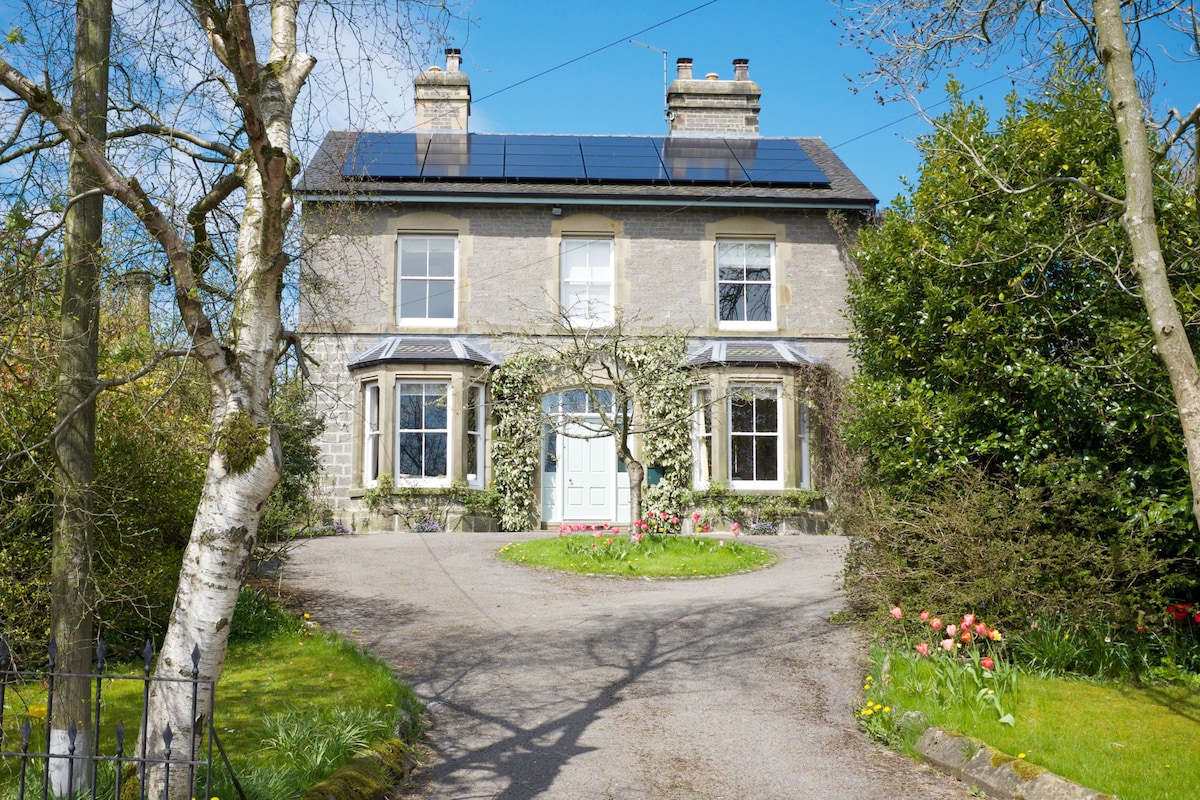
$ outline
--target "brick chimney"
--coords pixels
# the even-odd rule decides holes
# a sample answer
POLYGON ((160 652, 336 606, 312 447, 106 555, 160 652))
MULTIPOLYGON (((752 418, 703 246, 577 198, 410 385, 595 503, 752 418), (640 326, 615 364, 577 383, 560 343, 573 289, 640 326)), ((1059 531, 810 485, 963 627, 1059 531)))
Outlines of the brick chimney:
POLYGON ((469 78, 461 70, 461 50, 449 47, 445 50, 446 66, 444 71, 436 66, 432 66, 414 78, 414 101, 416 113, 416 129, 420 132, 466 132, 468 128, 468 119, 470 112, 470 91, 469 78))
POLYGON ((702 80, 693 78, 691 58, 679 58, 677 62, 678 78, 670 84, 667 93, 667 105, 671 136, 733 138, 758 136, 761 88, 749 79, 748 59, 733 60, 734 76, 733 80, 721 80, 716 73, 710 73, 702 80))

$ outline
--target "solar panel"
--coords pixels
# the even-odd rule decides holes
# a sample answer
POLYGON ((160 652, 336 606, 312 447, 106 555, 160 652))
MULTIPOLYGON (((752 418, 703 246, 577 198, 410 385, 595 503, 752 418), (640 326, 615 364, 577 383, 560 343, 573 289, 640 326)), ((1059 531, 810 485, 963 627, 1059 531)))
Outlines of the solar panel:
POLYGON ((426 179, 431 180, 529 180, 533 181, 744 184, 828 186, 830 182, 795 139, 713 139, 625 136, 509 135, 504 134, 434 133, 360 133, 342 168, 344 177, 380 180, 426 179))
POLYGON ((663 160, 672 181, 679 183, 743 183, 749 180, 724 139, 666 139, 663 150, 663 160))
POLYGON ((366 133, 357 135, 355 144, 343 165, 343 175, 348 177, 371 178, 394 178, 419 177, 425 151, 419 150, 417 138, 411 134, 366 133))
POLYGON ((739 149, 739 143, 730 145, 732 150, 750 179, 754 183, 785 184, 829 185, 828 179, 795 140, 751 140, 739 149))

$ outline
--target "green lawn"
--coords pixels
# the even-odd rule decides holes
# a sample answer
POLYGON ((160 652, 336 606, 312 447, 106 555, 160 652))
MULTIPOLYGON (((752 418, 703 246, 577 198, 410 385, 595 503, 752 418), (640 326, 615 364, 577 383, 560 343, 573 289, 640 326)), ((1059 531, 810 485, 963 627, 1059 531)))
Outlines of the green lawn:
POLYGON ((581 573, 630 577, 668 578, 711 577, 758 569, 774 564, 778 557, 766 549, 743 543, 732 537, 714 538, 671 535, 642 537, 639 541, 624 535, 611 535, 601 531, 601 535, 565 535, 505 545, 498 553, 500 557, 519 564, 581 573))
POLYGON ((1189 800, 1200 795, 1200 693, 1182 687, 1100 682, 1019 675, 1014 710, 1015 726, 1000 725, 997 713, 965 707, 942 708, 926 693, 905 690, 904 659, 893 656, 891 685, 880 679, 881 658, 875 657, 867 698, 888 707, 893 721, 905 710, 922 710, 932 724, 975 737, 1012 756, 1023 756, 1026 760, 1093 789, 1129 800, 1189 800))
MULTIPOLYGON (((411 742, 420 734, 420 705, 408 688, 396 682, 385 664, 348 643, 292 619, 231 645, 217 693, 214 718, 217 731, 249 800, 283 800, 294 799, 361 750, 392 738, 398 730, 411 742)), ((125 753, 132 751, 140 722, 142 693, 140 681, 106 680, 103 693, 101 752, 113 753, 115 723, 123 719, 126 729, 125 753)), ((9 691, 5 705, 5 749, 20 749, 17 731, 21 717, 32 711, 44 721, 44 693, 39 684, 9 691)), ((238 797, 218 754, 214 751, 214 797, 238 797)), ((0 798, 7 799, 14 791, 14 762, 0 764, 0 798)), ((35 748, 41 748, 41 732, 34 736, 35 748)), ((111 775, 102 784, 107 783, 111 797, 111 775)))

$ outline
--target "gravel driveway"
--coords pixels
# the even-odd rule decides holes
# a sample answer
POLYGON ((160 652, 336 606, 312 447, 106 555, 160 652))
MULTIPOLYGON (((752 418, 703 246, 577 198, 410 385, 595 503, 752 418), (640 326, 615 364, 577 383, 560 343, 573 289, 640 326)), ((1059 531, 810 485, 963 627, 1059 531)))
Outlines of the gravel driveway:
POLYGON ((753 538, 781 556, 777 566, 754 573, 707 580, 651 581, 585 577, 536 571, 497 560, 493 553, 506 542, 545 534, 365 534, 314 540, 299 546, 284 569, 284 580, 314 619, 380 654, 428 705, 434 722, 429 737, 436 756, 418 775, 416 796, 428 800, 453 798, 670 800, 684 798, 856 800, 902 798, 968 798, 965 785, 875 746, 857 732, 852 714, 862 682, 863 645, 849 630, 825 621, 841 604, 834 588, 845 544, 842 538, 801 536, 753 538))

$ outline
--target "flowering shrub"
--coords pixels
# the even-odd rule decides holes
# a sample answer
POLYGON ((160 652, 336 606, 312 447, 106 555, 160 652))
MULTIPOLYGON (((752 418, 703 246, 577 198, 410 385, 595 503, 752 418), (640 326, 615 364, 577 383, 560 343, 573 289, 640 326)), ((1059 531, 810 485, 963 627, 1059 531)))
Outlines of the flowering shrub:
POLYGON ((767 520, 758 520, 750 525, 748 532, 752 535, 778 535, 779 526, 775 523, 767 520))
POLYGON ((413 523, 412 527, 412 531, 417 533, 438 532, 442 532, 442 526, 438 521, 431 519, 422 519, 413 523))
POLYGON ((297 529, 295 535, 298 537, 315 537, 330 536, 349 535, 350 531, 343 523, 330 523, 314 526, 303 526, 297 529))

